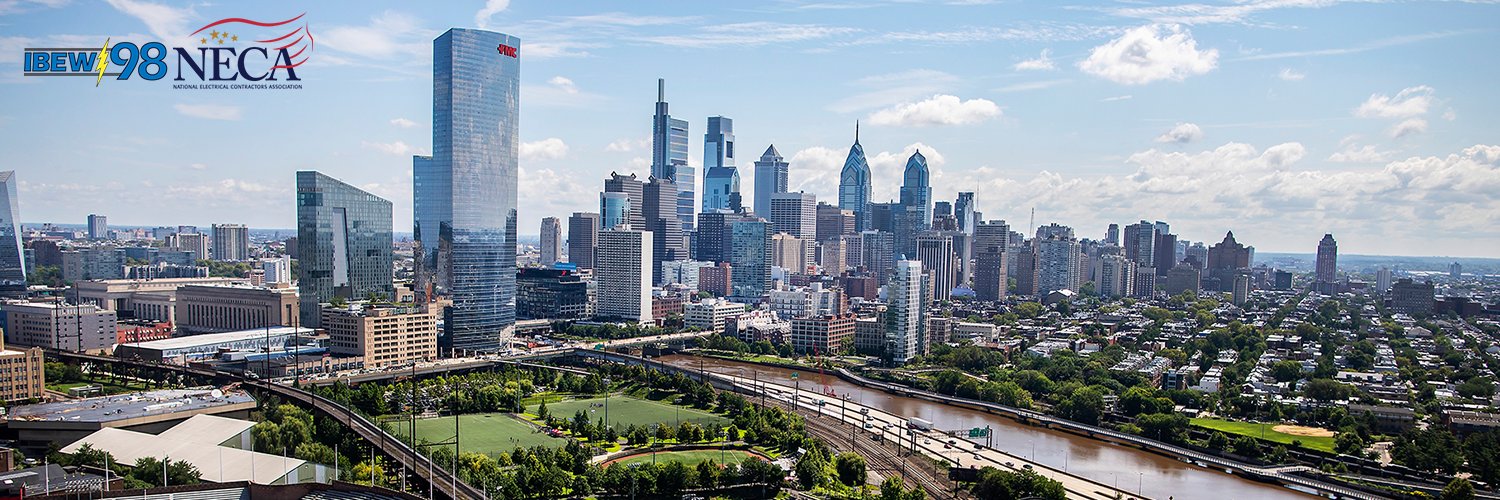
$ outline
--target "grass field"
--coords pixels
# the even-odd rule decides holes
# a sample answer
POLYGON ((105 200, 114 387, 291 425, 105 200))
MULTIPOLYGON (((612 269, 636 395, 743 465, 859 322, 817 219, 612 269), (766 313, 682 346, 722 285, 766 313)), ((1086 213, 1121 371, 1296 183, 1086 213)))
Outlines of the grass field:
MULTIPOLYGON (((689 466, 695 466, 700 463, 712 460, 720 464, 727 462, 738 463, 753 455, 742 450, 691 450, 689 451, 668 451, 656 453, 654 459, 657 463, 662 463, 674 461, 679 461, 689 466)), ((627 465, 641 463, 650 463, 654 460, 652 454, 646 453, 611 462, 610 464, 627 465)))
MULTIPOLYGON (((510 451, 517 447, 531 447, 536 446, 561 447, 567 443, 566 439, 553 438, 539 432, 534 432, 534 427, 503 413, 461 415, 459 421, 461 436, 460 451, 491 454, 510 451)), ((452 438, 454 434, 453 416, 427 419, 419 419, 416 423, 416 433, 419 441, 424 439, 430 442, 440 442, 452 438)), ((397 435, 405 436, 409 430, 405 420, 393 424, 397 435)))
POLYGON ((1258 423, 1215 419, 1193 418, 1190 423, 1197 426, 1216 430, 1233 435, 1242 435, 1260 438, 1279 443, 1291 445, 1294 440, 1299 441, 1303 447, 1332 453, 1334 453, 1334 437, 1325 437, 1303 436, 1287 434, 1273 430, 1277 423, 1258 423))
MULTIPOLYGON (((661 423, 676 425, 680 421, 690 421, 702 425, 713 423, 723 425, 729 422, 727 418, 704 411, 628 396, 611 396, 608 401, 608 424, 620 429, 632 425, 647 425, 661 423)), ((596 421, 605 417, 607 411, 603 406, 605 399, 601 398, 578 399, 547 404, 548 412, 562 419, 570 419, 580 410, 587 412, 591 421, 596 421)), ((532 405, 527 408, 528 412, 535 414, 539 406, 532 405)))

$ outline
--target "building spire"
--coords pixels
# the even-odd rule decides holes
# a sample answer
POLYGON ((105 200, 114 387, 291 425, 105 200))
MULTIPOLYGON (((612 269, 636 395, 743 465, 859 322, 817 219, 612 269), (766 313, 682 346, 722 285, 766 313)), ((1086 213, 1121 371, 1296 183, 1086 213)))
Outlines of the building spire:
POLYGON ((856 125, 855 144, 858 145, 859 143, 859 122, 860 121, 856 120, 856 125))
POLYGON ((664 102, 664 79, 660 78, 658 80, 658 102, 664 102))

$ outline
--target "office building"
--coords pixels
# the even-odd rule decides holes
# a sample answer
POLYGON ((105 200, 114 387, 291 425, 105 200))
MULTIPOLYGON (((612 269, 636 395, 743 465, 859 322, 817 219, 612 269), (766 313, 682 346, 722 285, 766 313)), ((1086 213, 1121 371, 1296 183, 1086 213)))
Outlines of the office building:
POLYGON ((839 193, 838 204, 839 208, 853 212, 856 223, 856 231, 864 231, 870 229, 870 216, 868 212, 869 206, 872 201, 871 173, 863 149, 859 142, 858 125, 856 123, 856 133, 854 142, 850 149, 840 175, 839 193))
POLYGON ((733 292, 732 286, 733 278, 732 267, 726 262, 720 262, 713 266, 699 268, 698 291, 707 292, 717 297, 729 297, 733 292))
POLYGON ((579 269, 593 269, 595 265, 595 249, 597 242, 597 235, 601 227, 601 218, 599 213, 575 212, 569 217, 568 232, 568 262, 575 265, 579 269))
POLYGON ((776 312, 780 318, 790 318, 824 316, 842 314, 845 309, 845 300, 840 289, 823 287, 821 283, 815 282, 803 287, 798 287, 786 290, 772 290, 768 292, 768 301, 770 305, 770 310, 776 312))
POLYGON ((1198 268, 1188 263, 1184 262, 1176 265, 1165 276, 1164 290, 1168 296, 1172 296, 1191 291, 1195 293, 1199 292, 1201 273, 1198 268))
POLYGON ((1104 243, 1110 246, 1120 246, 1120 226, 1115 223, 1110 223, 1107 228, 1104 243))
POLYGON ((174 307, 178 330, 189 333, 221 332, 262 328, 269 326, 294 326, 299 319, 300 306, 296 291, 290 288, 271 288, 240 285, 185 285, 177 288, 174 307))
POLYGON ((629 229, 608 229, 599 232, 596 255, 595 279, 597 284, 596 315, 605 318, 637 322, 651 322, 653 318, 651 293, 652 289, 653 237, 652 232, 629 229))
POLYGON ((41 347, 73 352, 83 352, 97 354, 110 352, 117 341, 117 316, 115 311, 102 309, 92 304, 70 305, 52 302, 12 302, 0 306, 6 316, 5 338, 7 343, 18 346, 41 347))
POLYGON ((1207 274, 1204 278, 1205 282, 1204 288, 1214 291, 1226 291, 1231 292, 1234 285, 1234 276, 1249 268, 1251 263, 1251 250, 1235 240, 1231 230, 1220 243, 1214 245, 1208 249, 1207 260, 1207 274))
POLYGON ((896 204, 893 208, 892 217, 893 256, 897 258, 909 258, 915 255, 916 236, 925 231, 929 224, 920 219, 923 217, 922 212, 919 207, 896 204))
POLYGON ((816 237, 818 216, 816 199, 814 195, 802 192, 792 193, 784 193, 770 194, 768 202, 770 211, 757 214, 767 217, 772 223, 775 231, 790 234, 795 237, 812 240, 816 237))
POLYGON ((1125 257, 1141 266, 1150 267, 1155 265, 1156 225, 1143 220, 1135 224, 1128 225, 1124 228, 1122 246, 1125 257))
POLYGON ((1034 241, 1027 241, 1010 253, 1015 255, 1013 264, 1008 262, 1008 270, 1016 281, 1015 292, 1021 295, 1039 296, 1037 287, 1039 271, 1038 267, 1034 241))
POLYGON ((128 279, 83 281, 75 283, 75 300, 85 304, 94 304, 103 309, 115 311, 120 318, 176 323, 175 317, 176 292, 179 287, 187 285, 228 285, 249 283, 243 278, 200 277, 196 278, 161 278, 149 280, 128 279))
POLYGON ((721 116, 708 117, 708 124, 704 139, 704 180, 702 208, 704 212, 719 209, 741 212, 742 208, 740 189, 740 179, 735 162, 735 144, 732 119, 721 116))
POLYGON ((697 177, 695 169, 688 163, 689 145, 689 122, 671 117, 664 95, 664 79, 658 79, 658 99, 653 117, 652 153, 651 176, 672 181, 678 189, 676 214, 679 220, 679 225, 683 231, 693 231, 695 227, 694 215, 698 209, 696 193, 697 177))
POLYGON ((653 283, 662 283, 661 264, 667 261, 685 260, 689 258, 676 210, 679 191, 673 182, 665 179, 653 178, 643 186, 643 214, 647 225, 643 228, 653 233, 653 254, 652 277, 653 283))
POLYGON ((772 199, 774 195, 788 192, 788 179, 789 165, 772 144, 754 164, 755 182, 754 203, 753 207, 754 213, 764 217, 773 213, 772 199))
POLYGON ((886 288, 888 308, 885 315, 885 354, 891 363, 898 366, 904 364, 921 353, 925 345, 926 307, 926 283, 921 263, 913 260, 902 260, 894 263, 892 272, 886 288))
POLYGON ((1158 271, 1158 277, 1165 277, 1168 272, 1180 261, 1176 256, 1176 251, 1178 238, 1177 235, 1164 232, 1157 232, 1155 235, 1155 242, 1153 248, 1153 261, 1151 265, 1158 271))
POLYGON ((791 332, 789 340, 795 352, 819 355, 829 355, 843 352, 847 347, 851 347, 856 327, 856 316, 851 313, 791 318, 791 332))
POLYGON ((647 230, 644 208, 644 182, 638 179, 635 174, 623 175, 611 171, 610 177, 605 180, 603 193, 601 197, 601 213, 604 219, 602 229, 610 229, 626 223, 630 224, 632 229, 647 230))
POLYGON ((107 217, 103 215, 89 214, 87 218, 87 229, 88 239, 93 240, 100 240, 109 239, 108 227, 107 222, 107 217))
POLYGON ((517 281, 516 314, 519 319, 573 319, 585 317, 589 301, 589 283, 585 281, 580 273, 565 266, 561 268, 526 268, 518 269, 517 281))
POLYGON ((1113 298, 1130 297, 1134 288, 1135 274, 1138 264, 1118 254, 1104 254, 1094 261, 1095 284, 1097 293, 1102 297, 1113 298))
POLYGON ((683 313, 684 325, 690 328, 698 328, 702 330, 717 333, 724 333, 726 320, 732 317, 746 313, 746 304, 735 302, 723 299, 711 298, 697 302, 685 304, 683 313))
POLYGON ((760 219, 735 221, 731 226, 729 261, 733 269, 732 290, 731 297, 746 302, 758 302, 771 285, 772 250, 771 245, 773 231, 770 223, 760 219))
POLYGON ((0 338, 0 402, 15 403, 30 400, 39 400, 45 398, 45 374, 43 350, 39 347, 27 347, 6 346, 3 338, 0 338))
POLYGON ((932 219, 930 222, 930 229, 938 231, 957 231, 957 220, 953 215, 953 208, 951 203, 946 201, 935 201, 932 205, 932 219))
POLYGON ((1331 234, 1325 234, 1319 243, 1317 249, 1315 268, 1315 290, 1320 293, 1331 294, 1337 292, 1337 243, 1331 234))
POLYGON ((1010 228, 1003 219, 985 222, 977 222, 973 227, 973 253, 974 257, 973 288, 979 300, 996 301, 1005 297, 1008 293, 1007 251, 1010 228))
POLYGON ((956 200, 954 204, 954 215, 957 220, 959 230, 971 235, 973 234, 979 221, 976 217, 976 207, 973 192, 959 192, 956 200))
POLYGON ((892 233, 881 231, 865 231, 860 234, 861 239, 862 261, 867 271, 873 275, 883 280, 893 267, 895 254, 894 245, 894 239, 892 233))
POLYGON ((1435 303, 1433 282, 1429 281, 1418 283, 1409 278, 1403 278, 1392 284, 1390 306, 1394 311, 1415 316, 1426 316, 1433 314, 1435 303))
POLYGON ((853 211, 820 202, 816 207, 816 239, 821 242, 841 235, 855 235, 855 217, 853 211))
POLYGON ((690 290, 700 290, 700 277, 702 269, 716 266, 713 262, 693 260, 677 260, 675 261, 663 261, 661 265, 662 269, 662 281, 664 285, 675 284, 680 284, 690 290))
POLYGON ((561 247, 562 243, 561 230, 561 223, 557 217, 544 217, 541 222, 539 237, 539 264, 546 266, 562 261, 562 254, 561 247))
POLYGON ((841 235, 817 243, 817 261, 826 275, 838 276, 846 270, 862 265, 860 251, 861 251, 860 238, 854 235, 841 235))
POLYGON ((212 241, 211 245, 212 259, 219 261, 242 261, 250 259, 248 227, 242 224, 215 224, 211 226, 212 241))
MULTIPOLYGON (((913 234, 929 229, 932 219, 932 203, 929 171, 926 159, 918 150, 908 158, 903 175, 903 183, 900 189, 900 205, 910 210, 914 209, 914 224, 911 228, 913 234)), ((897 216, 901 215, 898 210, 897 216)))
POLYGON ((724 262, 728 260, 728 253, 732 223, 737 220, 744 219, 743 215, 731 213, 727 210, 712 210, 698 214, 698 227, 694 235, 693 256, 695 260, 714 262, 724 262))
POLYGON ((450 29, 433 40, 433 153, 429 160, 416 160, 414 171, 418 301, 432 301, 439 297, 451 300, 440 336, 440 348, 490 351, 499 350, 514 327, 517 212, 520 40, 512 36, 484 30, 450 29))
POLYGON ((1135 280, 1132 286, 1132 296, 1139 298, 1150 298, 1156 295, 1158 280, 1156 271, 1153 267, 1143 266, 1138 266, 1135 271, 1135 280))
POLYGON ((929 275, 931 282, 929 301, 940 301, 947 300, 956 284, 958 268, 957 256, 954 251, 952 238, 940 232, 933 231, 924 233, 918 236, 915 243, 916 247, 915 259, 921 262, 923 268, 929 275))
POLYGON ((811 274, 810 268, 815 266, 815 243, 810 240, 801 239, 786 233, 774 233, 771 238, 772 265, 783 269, 790 273, 811 274))
POLYGON ((356 300, 371 297, 394 299, 392 206, 391 202, 315 171, 300 171, 296 173, 298 234, 300 249, 298 288, 300 293, 301 324, 317 328, 320 316, 318 304, 328 302, 337 297, 356 300))
POLYGON ((377 369, 404 366, 412 363, 431 361, 437 358, 437 346, 439 310, 435 304, 395 305, 353 304, 347 307, 322 307, 320 323, 327 332, 329 352, 335 356, 357 356, 363 359, 364 367, 377 369))

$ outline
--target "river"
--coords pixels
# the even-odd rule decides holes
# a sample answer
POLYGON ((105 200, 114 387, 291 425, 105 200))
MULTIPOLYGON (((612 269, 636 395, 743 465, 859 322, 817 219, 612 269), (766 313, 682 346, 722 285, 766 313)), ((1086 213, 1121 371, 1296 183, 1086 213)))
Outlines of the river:
POLYGON ((952 430, 988 426, 992 428, 993 446, 1003 451, 1154 499, 1308 499, 1310 495, 1283 487, 1257 482, 1152 453, 1095 440, 1067 433, 1025 425, 1004 417, 863 388, 830 374, 823 376, 815 372, 802 371, 795 382, 791 376, 796 370, 687 355, 669 355, 657 359, 662 362, 696 370, 764 379, 789 385, 798 384, 804 389, 817 389, 826 382, 828 389, 841 396, 846 395, 853 401, 905 417, 917 417, 932 421, 939 429, 952 430))

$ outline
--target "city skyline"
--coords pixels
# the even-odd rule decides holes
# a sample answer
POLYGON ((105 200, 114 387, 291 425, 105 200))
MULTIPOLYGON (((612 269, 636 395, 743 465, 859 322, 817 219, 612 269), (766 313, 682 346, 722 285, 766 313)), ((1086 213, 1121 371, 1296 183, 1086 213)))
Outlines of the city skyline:
MULTIPOLYGON (((5 40, 3 84, 23 98, 0 116, 18 186, 22 222, 82 222, 89 213, 107 214, 116 225, 199 224, 230 220, 256 227, 293 227, 291 171, 318 170, 393 201, 396 228, 411 228, 411 154, 430 154, 425 45, 447 26, 483 25, 536 42, 523 57, 519 226, 532 229, 542 217, 597 211, 597 185, 611 171, 649 175, 652 104, 657 77, 671 84, 672 117, 689 122, 687 162, 703 172, 696 132, 712 115, 734 117, 741 151, 760 152, 774 142, 790 164, 788 188, 832 202, 855 120, 863 122, 875 203, 894 200, 905 160, 919 148, 929 161, 933 200, 953 201, 959 191, 976 191, 975 210, 1021 229, 1034 206, 1038 225, 1055 222, 1075 227, 1080 237, 1101 238, 1105 225, 1143 219, 1170 221, 1185 240, 1212 241, 1230 229, 1263 252, 1309 252, 1323 233, 1334 233, 1350 254, 1483 256, 1500 238, 1490 229, 1500 213, 1492 197, 1500 151, 1493 143, 1496 97, 1482 88, 1494 68, 1466 63, 1470 48, 1496 39, 1480 22, 1494 7, 1475 5, 1356 5, 1320 1, 1314 9, 1259 2, 1207 7, 1190 15, 1172 7, 928 6, 874 4, 858 10, 788 2, 753 11, 718 11, 675 17, 645 5, 624 13, 589 3, 550 9, 518 3, 477 21, 478 5, 445 5, 419 14, 394 6, 344 14, 325 7, 308 10, 321 43, 303 77, 309 89, 273 94, 187 92, 135 82, 107 82, 98 89, 19 77, 19 47, 54 41, 98 42, 91 33, 171 41, 189 24, 232 15, 270 16, 307 8, 279 2, 247 8, 116 0, 93 15, 74 20, 80 6, 13 5, 0 15, 16 29, 5 40), (748 68, 847 75, 805 84, 806 78, 746 82, 696 83, 682 61, 725 56, 748 68), (59 137, 86 131, 51 110, 57 101, 89 103, 99 122, 139 120, 133 131, 106 131, 95 145, 65 148, 59 137), (1121 66, 1116 50, 1133 44, 1146 49, 1151 65, 1121 66), (1018 20, 976 26, 967 22, 997 11, 1018 20), (1402 15, 1412 8, 1429 14, 1411 26, 1402 15), (285 146, 255 152, 242 144, 270 142, 285 146), (414 61, 403 66, 384 59, 410 52, 414 61), (137 197, 141 189, 158 189, 170 196, 137 197), (101 153, 123 168, 98 167, 101 153), (288 126, 281 133, 263 132, 272 123, 288 126), (315 103, 336 111, 304 112, 315 103)), ((754 169, 741 168, 743 202, 753 196, 754 169)))

